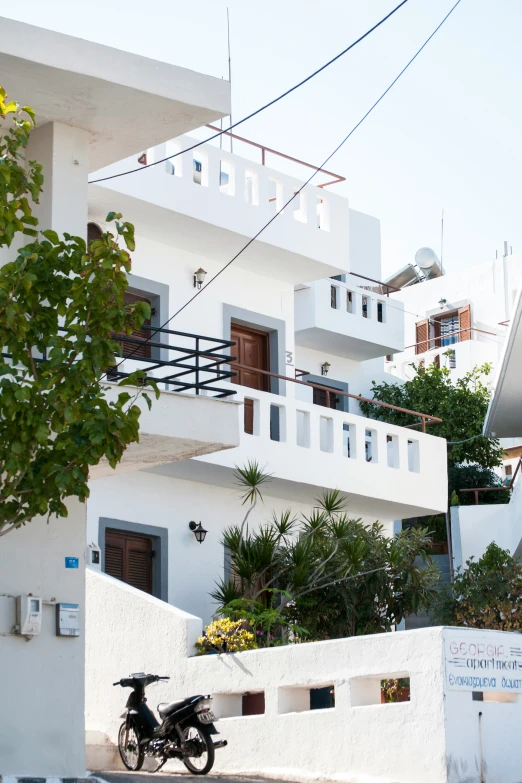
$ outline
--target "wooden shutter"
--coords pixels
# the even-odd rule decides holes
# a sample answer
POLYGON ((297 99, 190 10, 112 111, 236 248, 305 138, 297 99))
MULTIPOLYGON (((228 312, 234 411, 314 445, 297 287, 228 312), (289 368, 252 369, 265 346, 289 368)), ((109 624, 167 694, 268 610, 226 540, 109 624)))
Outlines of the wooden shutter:
POLYGON ((424 319, 416 323, 416 340, 415 353, 420 354, 425 353, 429 348, 429 319, 424 319))
POLYGON ((466 341, 471 339, 471 333, 470 329, 471 325, 471 318, 470 305, 468 304, 458 309, 459 329, 459 342, 466 341))
POLYGON ((122 531, 107 530, 105 545, 105 572, 109 575, 121 580, 152 595, 152 564, 153 552, 151 539, 144 536, 129 534, 122 531))
MULTIPOLYGON (((131 335, 134 339, 138 339, 144 341, 143 346, 138 343, 122 340, 121 343, 123 356, 128 356, 132 354, 133 358, 143 358, 147 359, 151 358, 151 347, 149 342, 145 343, 151 334, 151 329, 142 328, 134 331, 131 335)), ((125 291, 124 298, 125 304, 134 304, 139 301, 143 301, 148 302, 151 306, 151 300, 145 297, 130 293, 125 291)), ((142 326, 151 326, 151 320, 146 320, 142 326)))
POLYGON ((334 390, 330 392, 323 389, 319 389, 314 387, 313 390, 313 403, 325 407, 336 409, 337 406, 338 398, 334 390))

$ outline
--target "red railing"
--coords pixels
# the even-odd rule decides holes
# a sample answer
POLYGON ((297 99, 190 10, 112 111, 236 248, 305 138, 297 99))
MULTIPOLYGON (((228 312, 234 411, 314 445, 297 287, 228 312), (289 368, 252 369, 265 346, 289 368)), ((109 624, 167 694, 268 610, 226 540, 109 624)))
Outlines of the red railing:
MULTIPOLYGON (((311 382, 308 382, 241 364, 235 362, 230 365, 231 370, 239 369, 242 370, 247 370, 254 374, 259 374, 321 390, 327 392, 327 407, 331 407, 330 404, 331 394, 335 397, 341 396, 351 398, 377 406, 388 408, 402 413, 419 417, 420 421, 414 424, 404 426, 404 428, 413 428, 421 426, 422 432, 426 433, 426 425, 433 423, 441 423, 443 420, 437 417, 403 408, 390 404, 367 398, 336 389, 311 382)), ((296 370, 301 376, 311 374, 306 371, 300 370, 296 370)))
POLYGON ((479 501, 478 492, 497 491, 508 491, 512 492, 517 475, 521 469, 522 461, 522 456, 518 462, 514 473, 509 484, 494 487, 478 488, 468 488, 460 489, 459 492, 473 492, 474 494, 475 505, 478 505, 479 501))
MULTIPOLYGON (((266 153, 269 153, 311 169, 318 169, 314 165, 285 154, 261 144, 257 143, 228 131, 222 133, 231 138, 247 144, 261 150, 261 165, 266 166, 266 153)), ((325 169, 319 167, 318 172, 322 173, 334 178, 334 179, 318 185, 320 189, 346 180, 346 178, 325 169)), ((215 131, 221 132, 221 129, 208 123, 206 127, 215 131)))
POLYGON ((422 353, 439 348, 451 348, 451 345, 445 346, 441 345, 441 341, 451 336, 458 335, 462 333, 478 332, 483 334, 490 335, 497 337, 495 333, 490 332, 473 327, 470 326, 441 336, 433 337, 420 341, 419 342, 405 347, 404 350, 408 350, 410 348, 416 348, 419 346, 435 343, 435 345, 431 345, 421 352, 422 353))

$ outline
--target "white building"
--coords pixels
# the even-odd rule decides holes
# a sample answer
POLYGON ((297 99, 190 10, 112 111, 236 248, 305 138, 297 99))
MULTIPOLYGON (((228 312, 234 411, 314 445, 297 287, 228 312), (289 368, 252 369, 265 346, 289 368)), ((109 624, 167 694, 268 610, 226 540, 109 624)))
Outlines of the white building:
MULTIPOLYGON (((493 365, 492 381, 498 366, 509 324, 511 313, 522 275, 522 254, 513 255, 504 242, 504 255, 499 258, 459 271, 408 284, 390 295, 390 299, 404 306, 405 336, 405 350, 388 355, 386 363, 387 372, 405 381, 414 377, 415 369, 410 365, 425 366, 433 363, 450 369, 453 383, 474 368, 487 362, 493 365)), ((522 452, 520 440, 502 439, 505 454, 502 477, 509 479, 522 452)), ((404 280, 415 280, 415 272, 411 265, 389 280, 400 286, 404 280)))
MULTIPOLYGON (((167 325, 171 332, 158 332, 156 351, 177 355, 173 347, 186 347, 194 334, 235 343, 237 378, 214 383, 243 405, 240 445, 227 453, 202 456, 183 463, 162 464, 133 474, 100 480, 93 485, 88 510, 88 540, 100 544, 103 570, 125 579, 129 553, 139 549, 154 554, 134 582, 161 598, 208 621, 215 609, 208 595, 225 569, 221 537, 224 527, 240 521, 244 513, 234 480, 234 467, 254 459, 274 476, 251 520, 257 524, 270 518, 272 510, 308 511, 323 487, 342 490, 352 517, 382 522, 391 535, 398 519, 444 511, 446 500, 445 442, 418 429, 405 429, 362 417, 354 395, 369 394, 372 380, 385 380, 384 356, 404 349, 402 305, 361 287, 380 279, 380 231, 377 219, 356 211, 331 189, 309 185, 234 263, 167 325), (188 525, 193 520, 209 531, 203 544, 198 544, 188 525)), ((202 269, 210 280, 246 244, 302 184, 302 179, 221 149, 216 141, 132 174, 89 185, 89 220, 103 229, 108 208, 122 212, 137 228, 130 293, 148 299, 153 306, 152 327, 164 323, 195 294, 195 273, 202 269)), ((138 158, 150 164, 192 146, 194 139, 183 135, 96 172, 93 181, 139 167, 138 158)), ((139 364, 135 356, 124 361, 119 371, 128 372, 139 364)), ((211 344, 200 340, 201 351, 211 344)))
MULTIPOLYGON (((87 182, 89 172, 122 156, 138 151, 144 143, 159 143, 174 133, 179 133, 228 114, 230 96, 227 82, 8 19, 0 19, 0 81, 11 99, 34 108, 39 124, 30 139, 26 157, 43 163, 44 191, 35 210, 42 228, 86 236, 88 207, 87 182), (140 109, 140 122, 136 122, 137 105, 140 109)), ((73 778, 85 775, 84 691, 86 507, 72 499, 68 501, 69 518, 53 519, 38 518, 0 539, 0 657, 2 669, 2 713, 0 717, 0 775, 73 778), (79 608, 78 635, 59 636, 56 616, 59 603, 79 608), (39 633, 26 635, 25 608, 42 621, 39 633), (22 611, 18 628, 15 607, 19 596, 22 611)), ((141 420, 141 441, 128 450, 119 470, 127 473, 151 464, 159 464, 236 446, 239 442, 238 405, 228 400, 181 396, 164 390, 149 414, 145 406, 141 420)), ((107 487, 115 478, 100 478, 110 471, 101 463, 94 475, 107 487)), ((16 258, 16 248, 3 251, 0 263, 16 258)))
MULTIPOLYGON (((480 558, 492 540, 518 558, 522 557, 522 483, 520 479, 522 463, 519 456, 510 460, 512 467, 509 478, 512 489, 509 503, 465 506, 452 508, 452 530, 455 564, 463 566, 470 557, 480 558)), ((495 388, 484 424, 483 435, 505 439, 509 442, 519 443, 522 436, 522 406, 521 402, 522 364, 522 286, 517 293, 510 317, 505 343, 496 374, 495 388)), ((515 446, 512 453, 516 453, 520 446, 515 446)))

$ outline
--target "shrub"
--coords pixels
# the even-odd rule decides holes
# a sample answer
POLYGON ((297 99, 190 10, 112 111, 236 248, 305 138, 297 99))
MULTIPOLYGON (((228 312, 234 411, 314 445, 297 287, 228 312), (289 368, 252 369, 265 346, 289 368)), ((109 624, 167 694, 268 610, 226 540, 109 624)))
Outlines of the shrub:
POLYGON ((199 637, 196 643, 197 655, 203 655, 218 652, 239 652, 258 648, 257 647, 254 634, 245 627, 245 620, 240 620, 234 621, 228 618, 220 618, 209 624, 205 629, 203 635, 199 637))

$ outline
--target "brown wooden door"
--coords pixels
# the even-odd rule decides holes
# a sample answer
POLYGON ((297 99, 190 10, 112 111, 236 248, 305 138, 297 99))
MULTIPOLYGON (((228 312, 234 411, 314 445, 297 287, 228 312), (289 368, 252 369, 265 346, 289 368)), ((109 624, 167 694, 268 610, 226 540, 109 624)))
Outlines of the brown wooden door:
POLYGON ((152 540, 144 536, 131 534, 121 531, 107 530, 105 542, 105 572, 109 575, 152 595, 152 571, 153 555, 152 540))
MULTIPOLYGON (((232 383, 263 391, 270 391, 269 376, 254 371, 259 369, 269 371, 269 338, 267 333, 232 323, 231 330, 231 340, 237 344, 230 350, 237 358, 236 362, 231 362, 231 369, 237 373, 232 379, 232 383), (243 365, 249 369, 235 369, 235 364, 243 365)), ((246 399, 244 403, 244 431, 249 434, 253 434, 254 428, 254 401, 246 399)))
MULTIPOLYGON (((151 347, 150 342, 144 342, 151 337, 151 329, 141 328, 133 332, 130 336, 136 340, 144 341, 143 345, 133 341, 128 341, 122 340, 121 343, 123 356, 128 356, 132 354, 133 358, 151 358, 151 347)), ((139 301, 144 301, 151 305, 151 300, 145 297, 127 292, 124 293, 124 304, 134 304, 139 301)), ((151 325, 151 320, 145 320, 143 327, 151 325)))
POLYGON ((336 409, 338 400, 338 397, 333 389, 331 392, 327 391, 323 389, 319 389, 314 387, 313 390, 313 403, 322 406, 331 408, 336 409))

